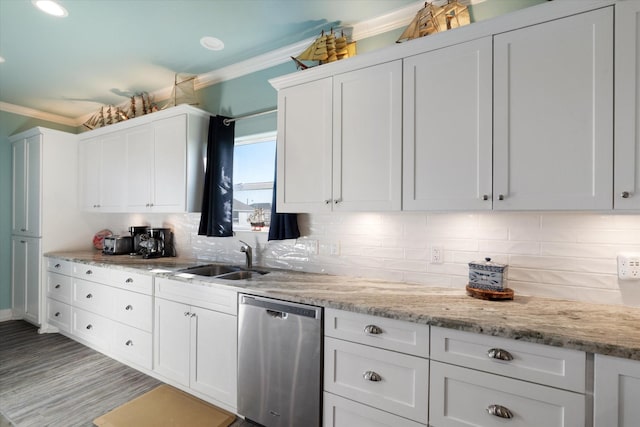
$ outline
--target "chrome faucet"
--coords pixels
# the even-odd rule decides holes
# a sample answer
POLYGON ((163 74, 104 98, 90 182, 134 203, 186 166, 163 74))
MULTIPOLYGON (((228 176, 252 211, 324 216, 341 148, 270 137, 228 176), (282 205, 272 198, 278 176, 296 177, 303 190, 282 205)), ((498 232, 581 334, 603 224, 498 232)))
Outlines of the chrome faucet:
POLYGON ((244 244, 241 246, 240 251, 245 253, 246 257, 246 268, 251 270, 252 266, 252 247, 247 243, 241 240, 239 241, 244 244))

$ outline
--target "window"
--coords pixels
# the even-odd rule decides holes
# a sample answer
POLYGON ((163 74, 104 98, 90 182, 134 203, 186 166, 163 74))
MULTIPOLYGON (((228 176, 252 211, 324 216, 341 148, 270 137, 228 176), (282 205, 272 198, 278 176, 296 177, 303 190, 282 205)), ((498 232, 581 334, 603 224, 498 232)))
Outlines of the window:
POLYGON ((234 230, 243 230, 264 231, 268 230, 271 212, 275 167, 276 135, 275 131, 263 134, 258 134, 235 139, 233 174, 234 197, 233 204, 233 224, 234 230))

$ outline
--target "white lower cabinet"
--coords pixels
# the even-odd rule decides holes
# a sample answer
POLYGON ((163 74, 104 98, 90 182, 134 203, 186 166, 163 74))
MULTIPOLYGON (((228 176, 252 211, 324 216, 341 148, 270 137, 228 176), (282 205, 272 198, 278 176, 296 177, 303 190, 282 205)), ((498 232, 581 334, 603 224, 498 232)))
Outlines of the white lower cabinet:
MULTIPOLYGON (((154 347, 154 371, 163 376, 183 386, 199 392, 234 409, 237 407, 237 318, 235 314, 203 308, 177 301, 160 298, 156 295, 155 302, 154 347)), ((170 287, 171 279, 157 279, 156 290, 170 287)), ((181 283, 187 295, 191 287, 196 286, 202 290, 206 287, 181 283)), ((234 292, 228 290, 222 299, 227 300, 234 292)), ((214 298, 220 295, 219 288, 215 293, 214 298)), ((214 302, 202 300, 204 305, 214 302)))
POLYGON ((594 427, 601 427, 617 426, 622 427, 635 427, 640 425, 640 408, 638 404, 640 397, 640 361, 619 358, 599 355, 595 355, 594 410, 594 427))
POLYGON ((325 427, 351 427, 358 426, 381 427, 424 427, 424 425, 383 411, 327 392, 324 392, 324 408, 323 423, 325 427))
POLYGON ((72 263, 67 261, 49 258, 47 261, 46 284, 47 307, 46 312, 47 322, 61 331, 67 333, 71 332, 72 315, 71 312, 72 288, 72 263))
POLYGON ((430 412, 430 425, 434 427, 483 426, 489 427, 506 425, 522 427, 531 426, 560 427, 585 427, 585 395, 504 377, 435 361, 431 361, 430 412))

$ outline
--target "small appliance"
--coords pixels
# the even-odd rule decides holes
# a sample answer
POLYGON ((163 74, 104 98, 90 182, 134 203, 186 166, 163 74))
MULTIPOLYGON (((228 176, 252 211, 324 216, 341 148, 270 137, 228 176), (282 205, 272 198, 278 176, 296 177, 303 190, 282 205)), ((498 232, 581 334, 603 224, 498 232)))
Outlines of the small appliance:
POLYGON ((144 259, 145 258, 168 257, 174 257, 176 254, 173 239, 173 234, 170 228, 149 228, 146 234, 140 234, 140 251, 144 259))
POLYGON ((148 236, 149 226, 130 226, 129 231, 131 235, 132 241, 132 248, 131 255, 137 255, 142 253, 142 248, 140 244, 142 239, 143 234, 148 236))
POLYGON ((104 237, 103 246, 103 253, 109 255, 116 255, 127 254, 131 253, 132 249, 132 240, 131 236, 124 236, 114 235, 104 237))

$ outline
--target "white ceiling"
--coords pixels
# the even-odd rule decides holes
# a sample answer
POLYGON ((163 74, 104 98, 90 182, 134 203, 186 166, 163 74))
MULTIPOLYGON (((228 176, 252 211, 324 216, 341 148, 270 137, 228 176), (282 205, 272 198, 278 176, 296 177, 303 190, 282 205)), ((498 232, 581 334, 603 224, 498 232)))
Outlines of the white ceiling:
POLYGON ((246 64, 249 59, 307 40, 332 27, 349 27, 362 22, 380 23, 382 18, 396 16, 400 10, 409 11, 409 18, 419 9, 420 1, 410 0, 59 0, 68 11, 66 18, 56 18, 45 14, 34 7, 30 0, 0 0, 0 56, 6 60, 0 63, 0 106, 19 106, 72 119, 95 112, 102 105, 123 103, 136 92, 154 92, 172 86, 175 73, 203 75, 238 64, 246 64), (216 36, 224 42, 226 48, 218 52, 206 50, 199 44, 202 36, 216 36))

